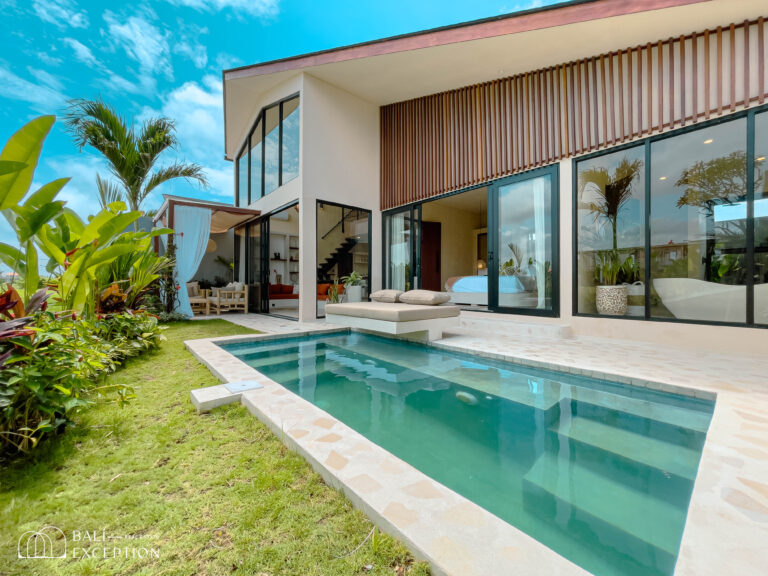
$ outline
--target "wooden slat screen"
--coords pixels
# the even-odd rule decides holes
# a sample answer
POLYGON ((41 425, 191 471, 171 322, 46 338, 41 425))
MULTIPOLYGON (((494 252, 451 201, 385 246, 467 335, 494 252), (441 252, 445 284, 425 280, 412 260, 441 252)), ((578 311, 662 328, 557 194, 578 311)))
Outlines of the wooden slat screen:
POLYGON ((762 104, 768 94, 766 83, 766 20, 750 21, 657 42, 382 107, 381 112, 381 209, 389 209, 547 164, 563 158, 595 150, 723 114, 755 102, 762 104))

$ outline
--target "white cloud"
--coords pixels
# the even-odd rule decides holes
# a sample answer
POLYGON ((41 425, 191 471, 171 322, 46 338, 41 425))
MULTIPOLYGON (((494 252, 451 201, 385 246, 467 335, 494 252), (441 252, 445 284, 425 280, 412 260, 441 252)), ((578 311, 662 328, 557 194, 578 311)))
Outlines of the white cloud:
POLYGON ((175 5, 190 7, 199 11, 214 12, 230 9, 238 15, 246 15, 260 17, 272 17, 278 14, 280 0, 166 0, 175 5))
POLYGON ((108 35, 115 43, 125 51, 128 56, 139 64, 139 74, 146 75, 164 74, 169 80, 173 79, 173 71, 170 59, 170 49, 168 41, 168 33, 160 30, 152 24, 143 16, 132 16, 126 19, 119 18, 108 10, 103 16, 108 26, 108 35))
POLYGON ((101 67, 101 63, 99 61, 94 55, 90 48, 86 46, 77 40, 72 38, 63 38, 62 41, 67 45, 71 47, 74 52, 76 59, 89 66, 96 68, 101 67))
POLYGON ((39 82, 45 86, 57 91, 63 91, 63 82, 57 77, 44 70, 38 69, 28 66, 27 71, 39 82))
POLYGON ((224 70, 233 68, 243 64, 243 61, 237 57, 224 52, 220 52, 216 58, 216 65, 218 69, 224 70))
POLYGON ((39 84, 25 79, 15 74, 0 63, 0 97, 27 102, 34 111, 50 114, 57 112, 57 110, 65 105, 67 98, 61 91, 41 83, 39 84))
MULTIPOLYGON (((222 150, 224 134, 222 102, 222 82, 217 76, 207 75, 199 82, 186 82, 162 98, 163 103, 160 109, 145 108, 139 117, 138 122, 157 115, 166 116, 175 122, 179 144, 180 157, 187 161, 194 162, 203 165, 212 187, 201 196, 217 196, 231 201, 233 193, 233 171, 231 163, 225 161, 218 151, 222 150)), ((177 192, 187 194, 191 191, 187 187, 177 192)), ((171 191, 163 185, 159 193, 171 191)), ((201 193, 194 196, 200 197, 201 193)))
POLYGON ((89 24, 87 13, 83 10, 78 10, 76 4, 67 0, 33 0, 32 7, 37 16, 42 20, 63 29, 67 27, 80 28, 87 28, 89 24))
POLYGON ((37 58, 44 64, 55 67, 59 66, 62 63, 62 59, 57 57, 53 56, 47 52, 37 52, 37 58))
POLYGON ((58 195, 57 199, 66 201, 66 206, 77 212, 84 220, 89 214, 94 214, 100 209, 98 201, 98 194, 96 186, 96 177, 97 173, 105 177, 110 176, 106 163, 100 156, 85 153, 78 155, 68 155, 56 156, 43 160, 46 175, 50 180, 67 177, 72 178, 58 195))
POLYGON ((189 58, 197 68, 201 69, 206 67, 208 61, 208 57, 206 47, 199 43, 189 40, 188 40, 177 43, 174 47, 173 52, 189 58))

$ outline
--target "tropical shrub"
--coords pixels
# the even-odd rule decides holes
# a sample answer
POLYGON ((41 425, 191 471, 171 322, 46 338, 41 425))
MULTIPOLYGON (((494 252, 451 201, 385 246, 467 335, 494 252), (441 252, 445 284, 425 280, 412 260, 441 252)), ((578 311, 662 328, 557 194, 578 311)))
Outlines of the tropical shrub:
MULTIPOLYGON (((74 314, 60 315, 45 311, 38 313, 20 330, 4 334, 0 330, 0 342, 5 359, 0 371, 0 452, 20 452, 36 446, 41 439, 61 431, 82 408, 97 402, 122 404, 135 397, 132 388, 105 380, 104 376, 116 370, 124 359, 157 347, 164 338, 156 318, 144 312, 118 314, 91 320, 79 318, 74 314)), ((0 324, 1 329, 14 321, 0 324)))

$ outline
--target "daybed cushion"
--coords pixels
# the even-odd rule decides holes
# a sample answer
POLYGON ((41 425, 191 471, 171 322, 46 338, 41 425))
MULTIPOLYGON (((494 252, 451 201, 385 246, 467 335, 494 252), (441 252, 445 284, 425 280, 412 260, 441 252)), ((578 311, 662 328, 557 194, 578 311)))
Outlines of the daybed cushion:
POLYGON ((399 301, 399 297, 405 292, 399 290, 389 289, 380 290, 373 292, 370 296, 371 300, 378 302, 395 303, 399 301))
POLYGON ((411 290, 400 295, 399 300, 407 304, 415 305, 436 306, 450 301, 450 295, 444 292, 438 292, 427 290, 411 290))
POLYGON ((200 296, 199 282, 189 282, 186 284, 188 295, 188 297, 192 298, 200 296))
POLYGON ((326 315, 333 315, 348 316, 395 322, 415 321, 455 317, 460 315, 460 308, 456 306, 427 306, 397 303, 371 302, 327 304, 325 308, 326 315))

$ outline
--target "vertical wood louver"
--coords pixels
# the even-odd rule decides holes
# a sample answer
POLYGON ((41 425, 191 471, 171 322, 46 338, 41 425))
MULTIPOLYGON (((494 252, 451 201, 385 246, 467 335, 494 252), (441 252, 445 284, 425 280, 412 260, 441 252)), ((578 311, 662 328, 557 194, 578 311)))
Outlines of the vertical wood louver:
POLYGON ((660 41, 382 107, 381 112, 381 208, 388 209, 540 166, 566 157, 592 151, 734 111, 755 102, 762 105, 768 92, 765 81, 766 53, 766 20, 762 18, 660 41))

